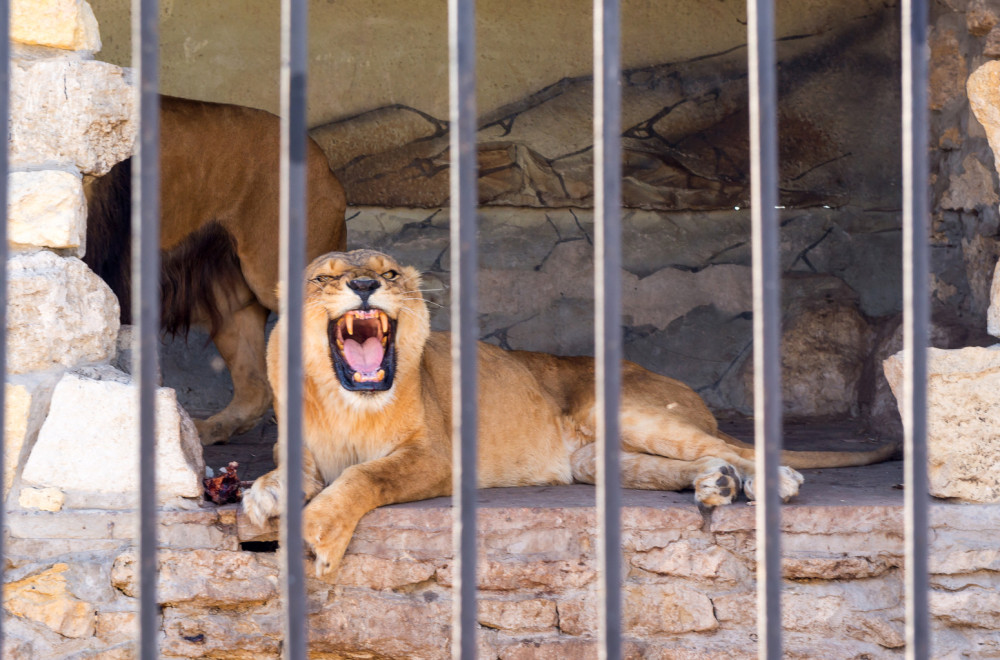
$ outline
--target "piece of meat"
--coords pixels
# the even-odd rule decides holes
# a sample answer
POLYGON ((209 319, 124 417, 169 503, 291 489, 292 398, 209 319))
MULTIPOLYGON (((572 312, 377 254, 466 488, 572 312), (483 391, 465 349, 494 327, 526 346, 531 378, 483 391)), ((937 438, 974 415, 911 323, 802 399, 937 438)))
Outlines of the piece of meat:
POLYGON ((238 462, 232 460, 219 476, 204 479, 205 498, 219 505, 241 501, 243 487, 250 484, 246 482, 241 482, 237 475, 238 462))

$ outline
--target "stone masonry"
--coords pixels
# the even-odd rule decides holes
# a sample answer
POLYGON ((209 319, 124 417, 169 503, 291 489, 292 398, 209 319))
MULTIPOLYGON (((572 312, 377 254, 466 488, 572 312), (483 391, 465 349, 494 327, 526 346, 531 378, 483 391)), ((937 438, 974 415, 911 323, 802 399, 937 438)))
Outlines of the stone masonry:
MULTIPOLYGON (((835 488, 836 476, 807 475, 811 488, 800 502, 783 508, 785 644, 788 658, 903 658, 902 496, 876 467, 865 469, 856 488, 835 488)), ((624 524, 626 658, 755 658, 754 509, 741 502, 704 515, 685 493, 627 492, 624 524)), ((478 644, 481 658, 596 658, 597 582, 594 489, 586 486, 483 490, 480 515, 478 644)), ((126 511, 68 510, 48 514, 16 513, 11 516, 6 598, 8 658, 131 658, 135 627, 134 515, 126 511)), ((449 658, 452 572, 451 513, 446 499, 382 508, 363 518, 335 583, 308 581, 311 658, 449 658)), ((275 531, 250 528, 232 506, 161 514, 159 595, 163 606, 162 658, 279 658, 281 633, 277 554, 243 550, 240 543, 273 539, 275 531)), ((943 503, 932 506, 932 612, 934 658, 987 658, 1000 656, 1000 604, 995 597, 1000 569, 1000 506, 943 503)))

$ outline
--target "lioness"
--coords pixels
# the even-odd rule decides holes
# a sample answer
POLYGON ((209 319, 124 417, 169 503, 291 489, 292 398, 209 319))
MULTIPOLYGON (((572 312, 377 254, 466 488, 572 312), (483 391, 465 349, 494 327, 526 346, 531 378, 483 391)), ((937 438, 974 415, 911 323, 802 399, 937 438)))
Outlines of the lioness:
MULTIPOLYGON (((278 270, 279 218, 279 118, 267 112, 239 106, 162 97, 160 121, 162 296, 162 326, 168 333, 185 334, 193 323, 207 328, 230 372, 234 389, 232 401, 219 413, 195 422, 203 445, 226 442, 232 434, 249 429, 272 404, 265 363, 265 325, 269 310, 277 311, 276 287, 278 270)), ((122 323, 131 323, 130 248, 131 210, 131 163, 131 158, 116 165, 107 175, 87 183, 88 204, 87 247, 84 261, 109 284, 121 303, 122 323)), ((307 251, 309 258, 346 247, 345 193, 319 146, 308 140, 306 157, 308 230, 307 251)))
MULTIPOLYGON (((322 255, 307 267, 304 315, 304 439, 305 489, 304 536, 317 555, 316 570, 321 577, 336 570, 360 517, 378 506, 451 494, 452 483, 450 334, 431 331, 419 273, 374 250, 322 255)), ((479 450, 478 479, 480 487, 517 486, 595 481, 594 359, 505 350, 479 343, 479 450)), ((696 502, 712 507, 731 502, 741 489, 753 498, 753 449, 729 444, 719 436, 716 421, 698 395, 682 383, 651 372, 631 362, 624 362, 621 412, 622 478, 625 488, 676 490, 694 487, 696 502)), ((279 514, 280 477, 277 469, 258 479, 243 498, 244 510, 257 525, 279 514)), ((888 458, 893 447, 863 453, 785 452, 784 462, 797 467, 827 467, 865 464, 888 458)), ((278 393, 279 340, 285 324, 280 321, 268 345, 268 374, 278 393)), ((803 477, 790 466, 780 467, 780 494, 786 499, 796 494, 803 477)))

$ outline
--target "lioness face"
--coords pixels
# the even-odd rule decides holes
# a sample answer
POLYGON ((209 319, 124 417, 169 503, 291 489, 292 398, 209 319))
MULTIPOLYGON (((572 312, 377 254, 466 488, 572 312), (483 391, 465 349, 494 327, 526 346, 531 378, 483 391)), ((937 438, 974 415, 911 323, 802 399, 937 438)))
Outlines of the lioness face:
POLYGON ((408 367, 406 356, 419 355, 426 337, 427 310, 420 291, 420 276, 414 268, 401 266, 389 257, 375 251, 360 250, 347 253, 331 253, 314 260, 306 272, 306 333, 317 338, 321 332, 327 341, 331 367, 342 389, 347 392, 369 395, 390 390, 400 370, 408 367))

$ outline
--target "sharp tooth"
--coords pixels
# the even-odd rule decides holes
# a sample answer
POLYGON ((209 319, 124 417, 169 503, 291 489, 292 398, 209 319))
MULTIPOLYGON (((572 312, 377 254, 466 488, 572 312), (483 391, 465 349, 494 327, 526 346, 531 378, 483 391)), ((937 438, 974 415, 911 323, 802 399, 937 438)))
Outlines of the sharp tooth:
POLYGON ((353 326, 354 316, 352 313, 348 313, 345 317, 345 323, 347 331, 349 335, 353 335, 353 326))
POLYGON ((389 320, 387 316, 384 312, 380 312, 380 319, 383 333, 387 333, 389 328, 389 320))
POLYGON ((343 352, 344 348, 344 342, 338 339, 336 343, 338 349, 342 352, 343 352))
POLYGON ((362 376, 360 372, 355 372, 353 376, 353 380, 357 382, 361 382, 362 380, 362 376))
POLYGON ((381 344, 383 347, 383 348, 387 346, 388 335, 383 335, 381 342, 381 344))
POLYGON ((382 381, 384 379, 385 375, 385 371, 381 369, 377 372, 376 377, 377 382, 378 381, 382 381))

